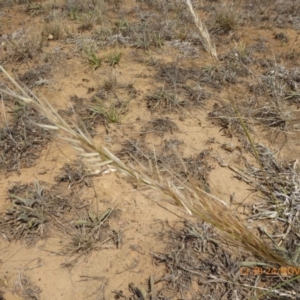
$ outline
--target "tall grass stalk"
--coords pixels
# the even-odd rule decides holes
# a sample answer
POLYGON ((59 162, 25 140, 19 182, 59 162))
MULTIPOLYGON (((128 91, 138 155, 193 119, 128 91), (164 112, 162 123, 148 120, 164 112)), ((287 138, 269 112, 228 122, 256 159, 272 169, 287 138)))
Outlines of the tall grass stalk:
POLYGON ((195 24, 197 27, 199 31, 203 45, 205 49, 214 59, 218 60, 218 58, 215 45, 212 43, 208 30, 206 26, 200 19, 196 13, 194 9, 190 0, 185 0, 186 3, 193 17, 195 24))
POLYGON ((37 125, 50 130, 56 130, 60 138, 66 141, 73 147, 79 151, 89 167, 96 173, 103 171, 103 166, 109 171, 117 171, 129 180, 135 183, 138 183, 158 191, 168 197, 173 205, 182 207, 189 213, 213 225, 221 231, 233 245, 243 248, 267 262, 282 266, 293 266, 293 263, 274 251, 273 249, 252 233, 247 228, 230 210, 224 202, 206 193, 194 185, 186 183, 179 177, 171 174, 169 177, 161 175, 157 167, 151 165, 147 168, 141 164, 137 167, 123 162, 102 145, 96 146, 90 136, 82 131, 76 124, 69 125, 55 110, 47 100, 42 100, 23 88, 0 66, 0 69, 10 81, 14 87, 14 91, 8 87, 0 88, 1 92, 16 98, 31 106, 38 112, 47 118, 52 125, 38 124, 37 125))
POLYGON ((256 147, 248 129, 248 128, 243 119, 241 115, 234 102, 231 102, 233 107, 236 114, 237 115, 248 141, 253 152, 254 157, 258 163, 262 172, 263 176, 268 188, 268 192, 271 199, 274 205, 278 205, 278 201, 274 195, 270 184, 266 173, 264 167, 263 163, 257 151, 256 147))

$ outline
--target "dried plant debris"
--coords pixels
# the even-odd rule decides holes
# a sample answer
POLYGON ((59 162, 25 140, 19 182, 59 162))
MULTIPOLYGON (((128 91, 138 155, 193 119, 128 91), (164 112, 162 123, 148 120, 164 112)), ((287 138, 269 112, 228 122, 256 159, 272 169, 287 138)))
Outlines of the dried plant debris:
POLYGON ((50 223, 52 217, 61 217, 70 207, 67 200, 54 190, 43 183, 39 182, 35 182, 30 185, 16 185, 9 190, 9 198, 11 202, 10 206, 0 215, 0 231, 5 238, 9 241, 24 239, 29 244, 35 243, 40 238, 44 238, 49 235, 50 223))
POLYGON ((262 144, 255 144, 255 154, 260 166, 256 167, 248 163, 246 165, 247 169, 246 174, 255 179, 249 181, 255 189, 261 191, 264 197, 255 204, 252 209, 252 214, 248 219, 255 220, 271 220, 276 230, 268 233, 264 228, 260 230, 262 235, 273 242, 276 250, 276 245, 280 245, 280 250, 284 256, 292 260, 295 265, 300 265, 300 261, 298 257, 299 230, 300 226, 299 222, 300 200, 299 188, 300 184, 300 175, 298 161, 286 162, 288 161, 278 161, 275 157, 275 152, 273 152, 262 144))
MULTIPOLYGON (((213 106, 213 110, 208 115, 209 119, 211 119, 212 123, 217 125, 221 127, 220 131, 226 136, 230 138, 236 135, 240 137, 244 137, 244 129, 240 121, 233 104, 223 102, 225 103, 215 103, 213 106)), ((237 109, 242 117, 249 131, 251 131, 251 126, 247 120, 251 120, 248 117, 250 113, 247 109, 249 105, 238 104, 237 109)))
POLYGON ((163 80, 164 84, 164 88, 158 89, 156 93, 154 93, 153 97, 160 95, 164 95, 163 91, 170 91, 165 94, 167 101, 168 93, 171 97, 174 93, 183 100, 178 104, 183 107, 197 107, 203 105, 205 99, 208 99, 209 93, 204 90, 199 83, 199 70, 191 68, 181 68, 174 64, 167 64, 165 65, 161 65, 157 75, 163 80))
POLYGON ((117 156, 129 158, 132 162, 140 162, 148 165, 149 161, 155 161, 154 158, 154 153, 148 149, 143 139, 134 139, 127 141, 124 143, 122 148, 117 155, 117 156))
POLYGON ((89 210, 84 213, 79 215, 70 225, 67 230, 71 238, 63 250, 63 254, 66 256, 66 260, 63 264, 64 267, 71 268, 82 258, 84 258, 94 250, 98 250, 110 248, 119 248, 121 241, 121 233, 110 228, 108 220, 119 215, 119 212, 113 208, 101 213, 89 210))
POLYGON ((184 68, 171 64, 161 65, 158 75, 163 81, 166 90, 175 92, 181 96, 185 101, 185 106, 189 107, 198 106, 203 103, 204 100, 208 98, 209 94, 204 88, 206 86, 212 87, 218 89, 225 85, 238 83, 240 81, 239 77, 243 77, 247 76, 251 73, 249 69, 246 65, 250 55, 250 52, 246 49, 242 49, 240 45, 240 49, 233 50, 229 54, 221 56, 220 60, 224 63, 217 65, 208 65, 201 68, 184 68))
POLYGON ((38 114, 32 109, 15 100, 14 105, 11 109, 11 113, 13 114, 13 119, 11 123, 0 129, 0 169, 4 172, 16 171, 19 172, 21 168, 25 168, 32 167, 35 163, 36 159, 40 157, 41 152, 50 140, 52 135, 51 131, 46 131, 34 124, 38 123, 42 124, 47 122, 46 118, 38 114))
POLYGON ((11 35, 3 35, 0 37, 0 41, 4 46, 4 59, 8 62, 16 61, 17 62, 22 62, 26 61, 31 60, 38 54, 42 52, 43 42, 40 36, 36 36, 30 35, 25 30, 21 29, 12 33, 11 35))
POLYGON ((268 99, 274 99, 271 101, 275 101, 275 99, 283 103, 284 106, 284 102, 295 103, 299 104, 300 98, 300 67, 291 68, 290 70, 280 65, 273 64, 272 66, 268 66, 266 70, 259 80, 259 82, 250 86, 250 91, 255 94, 259 96, 263 95, 268 97, 268 99))
MULTIPOLYGON (((255 178, 259 184, 256 187, 270 197, 274 196, 281 202, 286 202, 290 197, 294 201, 298 201, 298 186, 300 178, 299 170, 298 161, 287 162, 287 161, 279 162, 275 157, 276 151, 272 151, 268 148, 261 144, 255 144, 255 153, 252 153, 257 157, 260 167, 258 168, 254 166, 247 163, 248 174, 255 178)), ((297 203, 293 203, 293 208, 297 208, 297 203)))
POLYGON ((127 298, 126 294, 121 290, 117 290, 111 292, 115 294, 114 299, 139 300, 167 300, 172 298, 162 296, 164 291, 160 288, 157 289, 154 283, 154 277, 151 275, 148 281, 148 287, 146 290, 144 287, 138 286, 133 283, 129 283, 128 286, 128 290, 130 294, 127 298))
POLYGON ((19 272, 18 280, 15 282, 14 291, 18 296, 25 300, 37 300, 41 299, 40 297, 41 289, 36 285, 32 283, 30 279, 26 274, 20 273, 19 272))
POLYGON ((31 88, 48 84, 52 69, 50 65, 48 64, 44 64, 28 71, 21 75, 19 75, 19 80, 23 83, 28 87, 31 88))
POLYGON ((178 128, 176 124, 168 118, 167 117, 165 118, 157 118, 153 120, 148 122, 143 131, 143 132, 147 133, 153 133, 160 136, 163 136, 165 132, 166 133, 168 132, 172 134, 174 133, 172 132, 178 131, 178 128))
MULTIPOLYGON (((295 129, 294 122, 295 121, 294 112, 292 108, 288 103, 281 99, 275 98, 270 98, 270 100, 265 102, 254 109, 252 109, 252 115, 255 120, 264 125, 268 128, 273 128, 277 129, 281 131, 287 132, 294 128, 295 129)), ((297 126, 298 128, 297 124, 295 124, 297 126)))
POLYGON ((181 111, 184 106, 186 105, 186 101, 177 94, 173 92, 168 90, 163 87, 164 88, 158 88, 153 94, 149 95, 146 97, 147 103, 147 108, 149 109, 153 112, 159 111, 168 112, 181 111))
POLYGON ((186 168, 186 173, 185 171, 184 177, 185 177, 191 180, 199 181, 201 186, 206 192, 210 192, 209 183, 208 185, 209 180, 208 176, 210 172, 213 168, 211 164, 210 163, 210 158, 211 158, 209 150, 203 150, 202 152, 195 156, 183 160, 186 168))
POLYGON ((79 185, 79 188, 83 188, 85 186, 90 187, 92 184, 91 180, 91 176, 87 169, 82 162, 78 161, 77 161, 72 164, 66 164, 62 167, 61 172, 62 170, 63 174, 56 176, 55 179, 58 183, 62 182, 66 182, 69 184, 69 188, 74 186, 75 185, 79 185))
POLYGON ((208 181, 208 176, 213 167, 210 163, 210 158, 211 158, 209 150, 204 150, 200 153, 191 157, 186 158, 182 157, 179 149, 181 142, 177 140, 166 140, 161 150, 157 154, 156 164, 163 169, 166 169, 182 179, 184 182, 191 181, 200 185, 206 192, 210 192, 208 181))
MULTIPOLYGON (((208 181, 208 176, 213 167, 210 162, 210 150, 204 150, 197 155, 186 158, 182 156, 182 149, 184 145, 182 141, 175 139, 165 139, 160 147, 156 147, 155 151, 149 149, 143 141, 134 140, 126 142, 119 154, 131 158, 131 161, 141 163, 145 166, 149 166, 149 163, 158 167, 161 172, 170 172, 175 176, 181 178, 184 182, 188 181, 192 181, 196 184, 198 184, 208 192, 210 192, 208 181)), ((150 133, 153 130, 147 126, 150 133)))
POLYGON ((208 297, 212 299, 244 299, 255 298, 264 295, 264 299, 293 299, 299 290, 298 281, 297 279, 289 283, 284 283, 285 279, 279 273, 271 275, 270 268, 255 267, 255 263, 247 267, 243 267, 243 262, 249 258, 236 253, 230 248, 222 243, 222 241, 211 226, 205 223, 194 224, 186 222, 183 229, 177 230, 173 230, 171 233, 172 242, 167 247, 165 253, 154 253, 153 256, 156 262, 165 266, 165 274, 158 278, 154 278, 154 284, 162 283, 161 293, 164 297, 176 297, 180 293, 182 299, 207 299, 208 297))

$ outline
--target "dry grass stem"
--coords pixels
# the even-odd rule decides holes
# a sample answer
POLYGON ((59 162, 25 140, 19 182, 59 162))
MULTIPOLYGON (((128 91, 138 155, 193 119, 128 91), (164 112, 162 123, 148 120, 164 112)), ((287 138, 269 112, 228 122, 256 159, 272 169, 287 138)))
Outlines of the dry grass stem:
POLYGON ((186 4, 187 4, 192 15, 195 23, 199 31, 202 41, 203 45, 206 50, 214 59, 218 60, 218 58, 215 45, 212 42, 208 31, 207 28, 204 23, 200 20, 195 11, 190 0, 186 0, 186 4))

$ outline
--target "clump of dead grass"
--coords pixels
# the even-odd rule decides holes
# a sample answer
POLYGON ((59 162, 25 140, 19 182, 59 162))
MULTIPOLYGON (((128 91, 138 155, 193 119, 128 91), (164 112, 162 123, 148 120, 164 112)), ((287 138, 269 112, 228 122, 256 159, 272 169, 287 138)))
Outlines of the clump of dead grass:
POLYGON ((298 83, 300 80, 299 69, 297 68, 289 70, 279 65, 275 65, 272 69, 265 73, 260 80, 259 83, 251 87, 252 91, 258 95, 263 97, 256 101, 255 106, 250 109, 252 117, 261 124, 265 125, 266 128, 271 129, 276 133, 281 132, 287 133, 299 130, 299 123, 296 117, 295 110, 291 103, 296 102, 297 104, 297 94, 298 83))
POLYGON ((18 277, 18 278, 15 282, 13 291, 20 297, 21 297, 26 300, 33 299, 39 300, 40 298, 41 289, 35 284, 32 281, 29 276, 24 273, 19 272, 18 277))
POLYGON ((278 269, 278 273, 267 264, 262 264, 253 268, 251 263, 240 266, 239 261, 247 261, 255 259, 244 253, 236 253, 233 248, 226 246, 220 242, 220 238, 213 227, 205 223, 196 223, 184 222, 183 227, 180 223, 180 228, 173 227, 168 231, 170 235, 170 239, 163 252, 152 254, 157 264, 164 265, 165 269, 164 274, 153 279, 154 283, 164 282, 166 287, 161 290, 161 295, 168 298, 175 292, 180 292, 182 298, 189 299, 198 299, 199 294, 215 299, 223 298, 226 299, 231 299, 233 295, 238 299, 278 299, 278 295, 284 296, 288 299, 292 299, 294 294, 299 291, 298 280, 293 278, 291 282, 286 281, 285 277, 278 274, 280 269, 278 269), (271 276, 272 269, 274 273, 271 277, 271 276), (198 285, 193 284, 197 281, 198 285))
POLYGON ((0 147, 0 164, 2 172, 6 171, 7 172, 15 171, 20 172, 20 168, 26 168, 34 165, 37 158, 39 158, 40 153, 44 146, 50 141, 51 133, 35 127, 34 123, 47 122, 45 118, 35 112, 32 108, 28 107, 22 102, 15 100, 8 102, 9 98, 2 101, 8 105, 12 105, 10 113, 11 113, 13 117, 12 121, 7 119, 6 115, 4 115, 6 123, 4 127, 0 129, 0 136, 1 140, 0 147))
POLYGON ((25 32, 20 31, 13 34, 9 36, 2 36, 2 47, 4 55, 6 61, 12 61, 23 62, 27 60, 31 60, 38 54, 42 52, 43 42, 40 36, 29 35, 25 32))
POLYGON ((63 33, 63 27, 62 22, 59 18, 55 18, 53 21, 45 24, 43 29, 43 33, 49 38, 54 40, 58 40, 62 37, 63 33))
POLYGON ((57 216, 62 214, 67 206, 63 198, 57 197, 47 190, 45 185, 37 181, 30 185, 15 186, 9 190, 9 196, 11 203, 3 213, 1 213, 0 222, 0 230, 3 235, 8 241, 19 240, 24 240, 29 244, 35 243, 38 238, 44 238, 48 236, 49 230, 49 222, 52 216, 57 216))
POLYGON ((212 31, 218 34, 228 34, 236 28, 240 21, 240 17, 239 15, 238 8, 231 5, 230 6, 225 4, 226 5, 222 5, 219 9, 217 9, 213 18, 212 31))
POLYGON ((82 258, 84 258, 94 250, 113 247, 119 247, 120 241, 119 234, 115 231, 111 230, 108 224, 108 219, 112 217, 112 215, 117 213, 114 208, 107 210, 101 214, 91 210, 87 211, 86 215, 79 218, 73 221, 70 228, 67 229, 68 233, 71 237, 70 240, 64 248, 63 252, 67 257, 66 261, 62 265, 66 267, 71 268, 82 258), (113 242, 109 244, 110 240, 113 242))
POLYGON ((161 110, 166 111, 171 111, 175 110, 179 111, 184 107, 186 102, 182 99, 180 99, 178 95, 169 90, 164 87, 161 87, 156 90, 153 94, 149 95, 146 97, 147 101, 147 107, 153 112, 161 110))

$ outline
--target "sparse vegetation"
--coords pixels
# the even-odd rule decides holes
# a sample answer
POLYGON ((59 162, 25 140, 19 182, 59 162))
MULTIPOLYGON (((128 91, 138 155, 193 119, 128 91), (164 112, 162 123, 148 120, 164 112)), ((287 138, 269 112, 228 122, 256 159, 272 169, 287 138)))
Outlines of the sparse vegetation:
POLYGON ((110 66, 115 67, 117 65, 119 65, 122 55, 122 53, 117 51, 114 52, 107 57, 107 60, 110 65, 110 66))
POLYGON ((109 107, 105 107, 105 106, 101 104, 101 100, 99 101, 98 99, 98 105, 90 108, 93 113, 102 115, 108 123, 120 123, 123 109, 121 108, 117 108, 116 105, 110 105, 109 107))
POLYGON ((11 298, 11 292, 24 299, 56 298, 139 299, 165 300, 170 299, 295 299, 299 293, 299 194, 300 174, 299 161, 300 45, 297 36, 299 29, 299 5, 296 0, 278 1, 226 1, 100 0, 25 1, 1 0, 0 29, 0 86, 1 110, 0 127, 0 236, 1 240, 0 299, 11 298), (68 273, 61 266, 71 269, 68 273))
POLYGON ((112 246, 114 245, 119 246, 118 241, 114 242, 114 234, 109 228, 106 224, 114 211, 113 209, 109 209, 102 214, 96 213, 92 211, 88 211, 86 217, 77 220, 73 222, 73 228, 74 229, 70 230, 71 238, 70 242, 68 243, 63 251, 68 256, 67 261, 63 263, 63 266, 70 268, 74 266, 78 261, 80 257, 84 257, 89 254, 94 250, 101 248, 101 245, 106 244, 106 246, 109 241, 113 240, 112 246))
POLYGON ((225 5, 220 7, 216 12, 214 18, 212 28, 212 30, 219 34, 228 34, 236 28, 240 21, 239 19, 240 19, 239 13, 237 8, 231 5, 225 4, 225 5))
POLYGON ((44 26, 44 30, 43 30, 45 34, 46 34, 48 38, 55 40, 59 40, 62 36, 62 24, 60 20, 56 19, 55 20, 49 23, 44 26))
POLYGON ((90 49, 85 51, 85 55, 87 62, 90 66, 93 71, 94 71, 101 67, 102 63, 102 59, 92 50, 90 49))
POLYGON ((37 36, 29 36, 25 33, 20 32, 13 36, 7 36, 3 38, 2 47, 2 51, 4 52, 4 56, 2 59, 4 60, 20 62, 31 60, 39 53, 41 53, 43 45, 41 37, 37 36))

